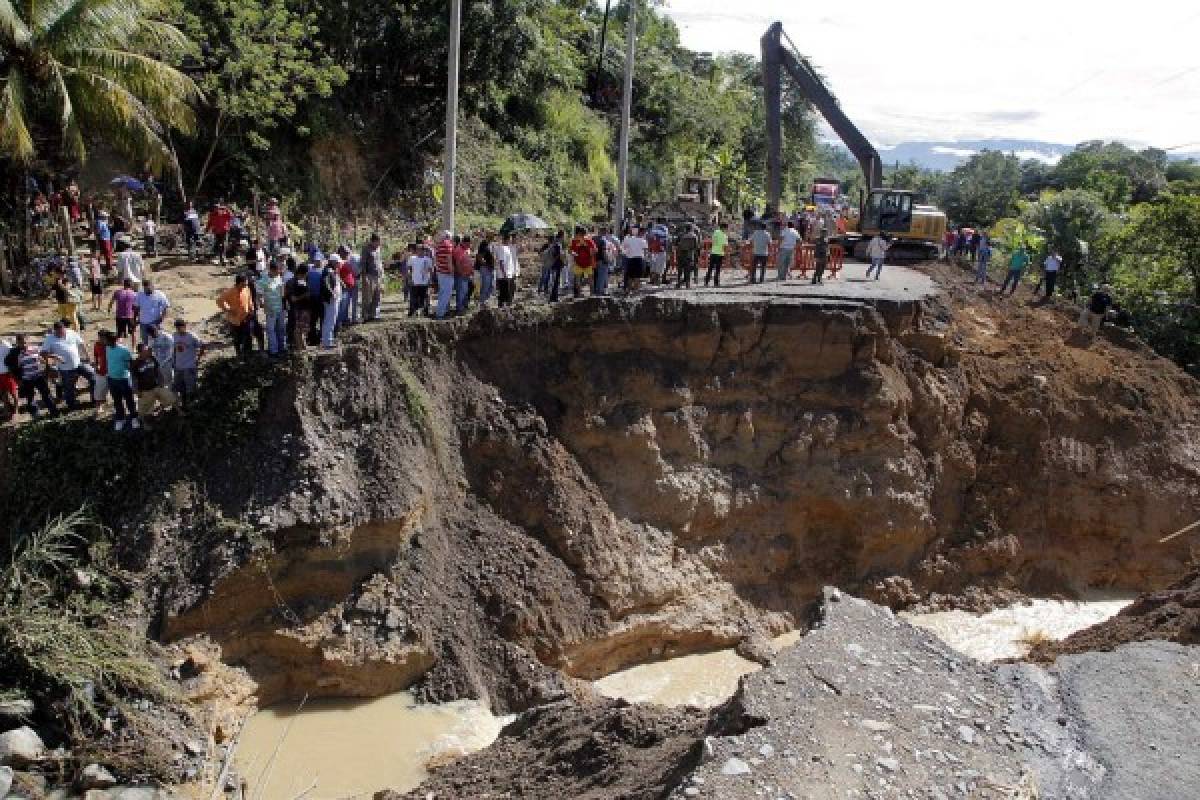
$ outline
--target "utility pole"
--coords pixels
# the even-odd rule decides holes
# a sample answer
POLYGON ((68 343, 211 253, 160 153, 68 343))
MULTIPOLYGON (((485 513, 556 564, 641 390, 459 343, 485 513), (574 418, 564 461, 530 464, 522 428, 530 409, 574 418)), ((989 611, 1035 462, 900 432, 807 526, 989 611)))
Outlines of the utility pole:
POLYGON ((456 146, 458 103, 459 57, 461 30, 461 10, 462 0, 451 0, 449 30, 448 75, 445 158, 443 178, 442 218, 443 229, 453 232, 455 228, 456 146))
POLYGON ((619 144, 618 185, 614 206, 615 233, 619 236, 624 223, 628 170, 628 156, 631 116, 631 108, 635 51, 637 0, 628 0, 628 15, 626 32, 627 44, 622 101, 622 117, 619 144))

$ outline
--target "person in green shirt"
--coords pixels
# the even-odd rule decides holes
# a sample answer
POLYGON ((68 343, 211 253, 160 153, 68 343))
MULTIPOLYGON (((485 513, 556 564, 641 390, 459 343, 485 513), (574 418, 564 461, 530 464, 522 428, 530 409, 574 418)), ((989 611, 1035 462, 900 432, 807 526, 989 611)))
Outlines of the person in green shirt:
POLYGON ((1003 283, 1000 289, 1000 294, 1004 293, 1011 283, 1010 296, 1014 294, 1018 287, 1024 270, 1030 263, 1030 258, 1024 246, 1018 246, 1012 253, 1007 274, 1003 283))
POLYGON ((728 236, 726 232, 726 223, 720 223, 712 235, 709 262, 704 283, 706 288, 712 281, 716 287, 720 288, 720 273, 724 262, 726 249, 728 244, 728 236))

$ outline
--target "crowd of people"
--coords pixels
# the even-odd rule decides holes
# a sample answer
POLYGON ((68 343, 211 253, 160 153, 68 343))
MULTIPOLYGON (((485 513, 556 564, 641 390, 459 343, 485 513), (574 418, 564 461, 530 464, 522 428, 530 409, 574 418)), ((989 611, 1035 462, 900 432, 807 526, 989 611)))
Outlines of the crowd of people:
MULTIPOLYGON (((441 234, 421 237, 385 256, 380 235, 371 235, 362 248, 340 245, 327 252, 315 241, 295 251, 277 200, 270 199, 261 217, 262 238, 251 236, 245 215, 218 201, 203 218, 191 203, 185 207, 182 226, 187 250, 195 258, 205 235, 211 237, 213 263, 233 266, 230 284, 215 299, 237 358, 248 359, 257 351, 272 360, 312 347, 333 349, 345 328, 381 318, 385 288, 403 293, 402 314, 442 320, 492 305, 507 307, 517 302, 523 252, 540 266, 533 289, 550 304, 571 297, 636 294, 644 287, 688 289, 703 286, 722 287, 722 272, 741 262, 746 248, 749 284, 766 282, 771 267, 774 281, 788 280, 805 245, 814 284, 823 283, 834 240, 829 231, 836 222, 813 213, 779 214, 766 221, 747 215, 736 239, 724 222, 705 232, 692 221, 672 227, 665 221, 628 217, 619 231, 611 226, 576 226, 572 232, 554 231, 532 248, 527 237, 511 233, 441 234)), ((182 318, 174 320, 174 335, 166 330, 173 306, 157 286, 143 258, 158 253, 157 227, 150 219, 140 222, 141 253, 127 229, 115 234, 107 211, 95 209, 91 256, 66 260, 51 273, 58 321, 39 346, 18 335, 15 341, 0 340, 0 396, 11 414, 23 399, 31 417, 78 408, 81 384, 97 410, 111 398, 117 429, 141 427, 145 415, 186 403, 197 387, 199 362, 207 349, 182 318), (91 293, 90 314, 111 313, 113 328, 100 331, 90 348, 84 341, 83 291, 91 293)), ((943 255, 973 262, 976 284, 986 285, 993 251, 987 232, 963 227, 946 233, 943 255)), ((1012 250, 1000 293, 1014 294, 1032 260, 1023 246, 1012 250)), ((867 242, 867 280, 880 280, 891 243, 878 233, 867 242)), ((1113 302, 1105 286, 1089 303, 1080 323, 1093 333, 1113 302)), ((1044 279, 1036 289, 1052 297, 1063 259, 1052 251, 1042 263, 1044 279)))

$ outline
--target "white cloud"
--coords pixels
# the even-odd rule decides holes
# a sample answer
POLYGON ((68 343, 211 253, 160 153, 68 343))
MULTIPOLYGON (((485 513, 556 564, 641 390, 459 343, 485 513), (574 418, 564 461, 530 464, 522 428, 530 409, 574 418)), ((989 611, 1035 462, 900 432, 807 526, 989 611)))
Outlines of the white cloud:
POLYGON ((1017 150, 1014 154, 1022 160, 1037 160, 1049 165, 1057 164, 1063 157, 1059 154, 1054 154, 1033 150, 1017 150))
POLYGON ((957 148, 945 146, 935 146, 930 148, 932 153, 951 155, 963 158, 968 158, 973 155, 975 155, 978 151, 974 149, 964 148, 957 148))
POLYGON ((759 52, 759 40, 772 20, 779 19, 793 40, 826 77, 848 114, 877 144, 913 140, 954 141, 989 138, 1023 138, 1071 144, 1094 138, 1135 140, 1167 147, 1195 141, 1200 119, 1200 72, 1195 63, 1195 42, 1200 12, 1188 14, 1177 0, 1142 0, 1135 14, 1117 4, 1072 1, 1010 0, 999 13, 993 6, 950 0, 924 0, 919 7, 876 0, 813 7, 790 0, 744 0, 734 8, 725 0, 670 0, 667 11, 679 24, 684 44, 697 50, 759 52))

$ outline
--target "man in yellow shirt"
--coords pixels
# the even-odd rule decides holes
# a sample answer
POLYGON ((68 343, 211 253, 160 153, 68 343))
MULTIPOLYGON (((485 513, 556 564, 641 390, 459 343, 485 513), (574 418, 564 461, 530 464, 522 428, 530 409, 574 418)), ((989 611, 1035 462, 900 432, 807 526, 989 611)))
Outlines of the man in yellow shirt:
POLYGON ((234 286, 222 291, 217 300, 217 305, 224 313, 230 327, 236 355, 244 358, 248 357, 252 348, 252 314, 254 310, 253 299, 245 275, 237 275, 234 286))
POLYGON ((728 239, 726 231, 726 223, 720 223, 713 233, 711 239, 711 246, 708 267, 704 283, 707 288, 712 280, 716 287, 720 288, 720 273, 724 262, 728 239))

